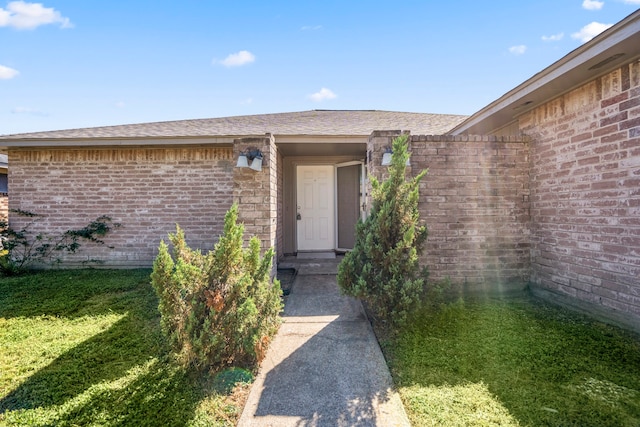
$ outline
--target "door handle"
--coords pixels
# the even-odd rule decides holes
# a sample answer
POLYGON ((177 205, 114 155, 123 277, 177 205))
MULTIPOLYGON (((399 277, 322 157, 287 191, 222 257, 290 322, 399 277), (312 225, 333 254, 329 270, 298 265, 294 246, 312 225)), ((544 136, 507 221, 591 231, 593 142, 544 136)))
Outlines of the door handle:
POLYGON ((299 213, 297 213, 296 217, 296 221, 297 219, 298 221, 302 219, 301 214, 299 213))

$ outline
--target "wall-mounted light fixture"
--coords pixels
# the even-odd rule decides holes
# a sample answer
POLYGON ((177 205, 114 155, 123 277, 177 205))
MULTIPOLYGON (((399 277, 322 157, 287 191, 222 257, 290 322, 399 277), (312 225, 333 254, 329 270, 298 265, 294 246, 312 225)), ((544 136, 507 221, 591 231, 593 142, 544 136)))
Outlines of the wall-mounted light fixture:
MULTIPOLYGON (((383 155, 381 165, 384 166, 388 166, 391 164, 393 152, 392 147, 386 145, 385 150, 385 151, 383 155)), ((407 157, 406 166, 410 166, 410 159, 408 158, 407 157)))
POLYGON ((258 171, 262 170, 263 155, 260 150, 254 148, 254 149, 249 148, 249 149, 240 152, 238 158, 237 162, 236 167, 240 168, 244 168, 248 167, 253 170, 258 171), (252 163, 249 166, 249 161, 252 163))
POLYGON ((387 146, 386 148, 385 146, 385 151, 382 158, 382 162, 381 165, 383 166, 387 166, 391 164, 392 156, 393 152, 391 147, 387 146))

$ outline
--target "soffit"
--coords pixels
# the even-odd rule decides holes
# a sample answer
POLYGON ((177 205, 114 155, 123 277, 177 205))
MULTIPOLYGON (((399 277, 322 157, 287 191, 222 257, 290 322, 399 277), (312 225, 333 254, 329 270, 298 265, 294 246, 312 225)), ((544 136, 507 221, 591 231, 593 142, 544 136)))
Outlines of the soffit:
POLYGON ((616 69, 626 63, 632 62, 640 58, 640 9, 597 37, 583 45, 482 109, 451 130, 451 134, 487 134, 510 123, 522 114, 616 69))

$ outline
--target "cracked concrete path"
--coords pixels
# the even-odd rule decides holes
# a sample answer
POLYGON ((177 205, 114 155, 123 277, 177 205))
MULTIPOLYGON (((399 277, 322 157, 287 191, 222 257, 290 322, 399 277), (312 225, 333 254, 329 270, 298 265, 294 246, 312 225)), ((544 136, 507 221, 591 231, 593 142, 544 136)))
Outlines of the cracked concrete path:
POLYGON ((249 426, 410 426, 399 397, 393 388, 391 377, 372 329, 359 301, 340 295, 336 282, 337 260, 306 260, 296 263, 298 274, 286 302, 282 325, 269 349, 254 383, 238 425, 249 426))

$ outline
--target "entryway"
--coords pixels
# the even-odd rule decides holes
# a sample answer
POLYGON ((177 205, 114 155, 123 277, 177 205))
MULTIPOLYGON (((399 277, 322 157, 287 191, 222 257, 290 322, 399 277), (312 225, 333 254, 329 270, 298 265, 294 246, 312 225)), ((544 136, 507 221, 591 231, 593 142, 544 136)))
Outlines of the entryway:
POLYGON ((358 161, 329 165, 296 165, 296 218, 297 252, 344 251, 352 249, 355 241, 355 228, 364 208, 362 201, 364 168, 363 163, 358 161))

